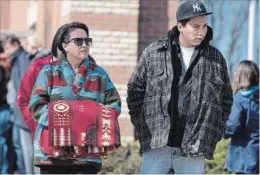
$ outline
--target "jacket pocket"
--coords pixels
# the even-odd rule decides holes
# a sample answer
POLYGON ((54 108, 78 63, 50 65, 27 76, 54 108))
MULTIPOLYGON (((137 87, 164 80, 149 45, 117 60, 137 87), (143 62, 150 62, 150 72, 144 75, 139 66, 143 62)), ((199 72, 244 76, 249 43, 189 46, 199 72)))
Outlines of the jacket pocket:
POLYGON ((146 119, 149 118, 153 118, 157 116, 157 115, 161 115, 162 113, 160 97, 160 94, 155 94, 157 95, 146 97, 145 98, 143 104, 143 112, 144 116, 146 119))
POLYGON ((223 84, 218 83, 220 82, 215 82, 211 80, 207 79, 203 79, 202 81, 200 80, 196 81, 198 82, 193 82, 193 85, 191 95, 191 101, 195 101, 197 103, 205 103, 203 102, 209 103, 213 102, 215 104, 221 104, 222 100, 222 90, 223 84))
POLYGON ((159 65, 152 65, 150 66, 148 71, 147 76, 151 78, 154 77, 162 75, 164 71, 163 70, 161 66, 160 67, 160 63, 159 65))
POLYGON ((205 88, 204 87, 204 92, 201 92, 204 94, 204 98, 206 101, 210 101, 215 103, 217 104, 221 104, 222 102, 222 91, 223 83, 219 81, 209 80, 211 79, 206 79, 205 88))
POLYGON ((163 82, 165 79, 164 71, 162 67, 163 66, 157 65, 158 66, 153 65, 151 66, 150 66, 148 71, 147 74, 147 82, 146 91, 146 95, 150 96, 154 96, 156 95, 161 94, 162 86, 163 82))
POLYGON ((150 132, 151 133, 157 133, 158 131, 166 128, 168 124, 165 118, 162 114, 160 116, 159 114, 157 115, 149 118, 145 118, 145 121, 150 132))

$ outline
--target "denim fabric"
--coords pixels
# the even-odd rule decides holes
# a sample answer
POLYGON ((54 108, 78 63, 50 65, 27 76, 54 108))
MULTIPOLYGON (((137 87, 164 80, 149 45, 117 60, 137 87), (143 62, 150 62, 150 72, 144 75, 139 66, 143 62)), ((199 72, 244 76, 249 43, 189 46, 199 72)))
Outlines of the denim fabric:
MULTIPOLYGON (((6 142, 7 142, 7 138, 5 136, 1 135, 0 136, 0 173, 2 174, 6 174, 10 173, 8 171, 9 164, 8 166, 9 162, 7 160, 7 154, 8 150, 6 142)), ((7 132, 6 132, 3 134, 8 135, 9 131, 8 129, 7 132)), ((2 122, 1 120, 0 122, 2 122)))
POLYGON ((166 146, 168 147, 165 147, 151 150, 144 152, 143 157, 141 172, 143 174, 166 174, 172 170, 173 168, 174 173, 177 174, 204 174, 205 172, 205 157, 201 156, 191 157, 182 157, 179 148, 175 148, 166 146))
POLYGON ((25 171, 23 157, 22 151, 20 143, 19 129, 20 128, 13 124, 12 120, 11 122, 11 117, 12 113, 8 105, 4 105, 0 106, 0 173, 3 174, 10 174, 14 172, 16 169, 16 172, 21 174, 25 173, 25 171))
MULTIPOLYGON (((11 80, 13 84, 14 90, 15 88, 15 93, 17 92, 20 84, 20 81, 27 70, 30 64, 29 55, 24 49, 20 48, 18 50, 13 53, 10 57, 11 67, 11 80)), ((16 99, 16 96, 12 97, 15 99, 16 99)))
POLYGON ((228 147, 225 164, 225 168, 230 172, 250 174, 259 174, 259 86, 255 86, 247 90, 242 90, 234 94, 234 102, 232 107, 232 111, 226 124, 225 138, 231 138, 231 141, 228 147))
POLYGON ((8 106, 1 106, 0 111, 0 173, 3 174, 7 174, 11 173, 10 170, 11 169, 9 163, 10 165, 10 160, 8 160, 8 155, 10 155, 10 150, 8 153, 8 145, 7 143, 9 138, 11 134, 11 124, 9 121, 9 119, 11 111, 10 111, 8 106))
POLYGON ((17 136, 14 136, 13 139, 15 144, 14 145, 15 150, 17 155, 26 155, 17 157, 17 167, 20 169, 25 169, 26 174, 33 174, 33 147, 32 143, 30 130, 27 127, 25 123, 24 119, 16 106, 12 109, 14 115, 12 115, 12 120, 11 118, 14 127, 13 128, 17 134, 17 136), (22 162, 23 164, 19 163, 22 162))

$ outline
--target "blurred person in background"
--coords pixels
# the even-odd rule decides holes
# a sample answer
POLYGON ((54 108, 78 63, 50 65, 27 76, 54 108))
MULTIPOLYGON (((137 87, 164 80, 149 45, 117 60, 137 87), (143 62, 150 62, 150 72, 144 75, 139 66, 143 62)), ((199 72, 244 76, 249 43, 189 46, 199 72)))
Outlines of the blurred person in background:
POLYGON ((45 49, 44 49, 42 40, 35 34, 35 35, 30 36, 26 38, 24 46, 25 50, 30 54, 30 60, 33 61, 34 59, 43 57, 48 56, 51 54, 49 50, 45 49))
POLYGON ((195 0, 186 0, 181 3, 176 12, 177 24, 168 32, 168 36, 152 43, 144 50, 134 71, 128 83, 128 89, 127 102, 132 123, 136 127, 143 157, 141 169, 141 173, 152 173, 201 174, 205 173, 205 159, 213 159, 216 145, 221 139, 224 134, 225 124, 230 112, 232 103, 232 91, 229 78, 226 61, 220 51, 209 44, 213 36, 213 29, 207 25, 207 15, 210 15, 201 1, 195 0))
POLYGON ((36 35, 32 35, 25 39, 23 42, 24 47, 30 55, 31 64, 22 79, 18 90, 17 97, 17 106, 19 109, 24 118, 25 122, 31 131, 32 139, 34 135, 34 134, 37 124, 33 119, 31 114, 28 108, 29 103, 32 90, 35 82, 42 67, 49 63, 52 59, 56 59, 55 58, 51 56, 51 54, 49 50, 43 48, 43 44, 41 39, 36 35))
POLYGON ((14 36, 8 36, 4 43, 4 48, 5 52, 9 58, 10 62, 11 74, 11 78, 8 84, 8 102, 11 106, 12 107, 15 105, 17 92, 21 81, 22 77, 27 70, 30 64, 29 54, 24 50, 20 43, 20 39, 14 36))
POLYGON ((17 97, 17 106, 24 118, 25 122, 30 129, 31 131, 32 139, 34 134, 37 124, 33 119, 28 107, 31 94, 34 84, 38 76, 39 72, 43 66, 49 63, 52 58, 49 50, 43 48, 43 44, 41 39, 36 35, 32 35, 23 40, 23 45, 25 49, 30 55, 29 59, 32 62, 22 79, 18 90, 17 97))
POLYGON ((0 173, 3 174, 22 173, 20 174, 26 173, 24 163, 23 157, 23 153, 20 142, 19 131, 18 127, 12 122, 12 111, 9 105, 8 105, 6 97, 8 92, 7 88, 7 84, 8 80, 9 80, 7 71, 1 66, 0 67, 0 121, 0 173))
MULTIPOLYGON (((51 118, 56 117, 49 112, 55 108, 48 105, 55 104, 60 105, 60 100, 64 101, 60 111, 67 109, 69 102, 76 105, 70 108, 77 109, 77 104, 81 104, 81 109, 88 109, 85 111, 92 111, 96 114, 95 109, 86 104, 100 104, 108 106, 114 111, 116 119, 110 122, 118 126, 117 118, 121 110, 121 103, 119 95, 115 87, 104 69, 97 65, 94 60, 89 54, 89 50, 93 40, 89 36, 89 32, 88 28, 84 23, 73 22, 62 25, 57 31, 52 42, 52 56, 58 58, 58 61, 51 61, 42 68, 34 85, 29 105, 29 109, 32 113, 37 125, 34 137, 34 165, 40 167, 40 173, 76 174, 74 173, 95 174, 99 172, 102 164, 100 152, 95 142, 90 148, 88 145, 82 146, 86 141, 83 137, 80 143, 81 146, 62 146, 58 148, 54 146, 55 138, 50 138, 50 133, 52 128, 50 124, 51 118), (58 56, 58 50, 62 53, 58 56), (53 141, 49 145, 49 140, 53 141), (48 146, 40 146, 44 144, 48 146)), ((81 123, 76 123, 77 126, 88 121, 88 116, 76 116, 81 118, 81 123)), ((73 135, 60 140, 65 144, 66 140, 71 140, 73 135)), ((92 136, 98 140, 102 138, 95 136, 97 129, 92 136)), ((60 112, 58 108, 54 113, 60 112)), ((76 117, 72 111, 71 116, 76 117)), ((120 135, 116 137, 112 137, 120 139, 120 135)), ((59 137, 59 133, 55 136, 59 137)))
POLYGON ((7 55, 4 51, 4 49, 1 41, 0 43, 0 66, 4 67, 5 69, 9 71, 10 65, 10 63, 7 55))
MULTIPOLYGON (((23 77, 20 84, 17 95, 17 107, 23 117, 25 123, 30 130, 31 137, 33 141, 33 139, 37 124, 33 118, 31 113, 28 108, 30 99, 34 84, 42 67, 50 63, 51 60, 55 59, 54 57, 50 56, 43 56, 45 57, 35 58, 29 67, 27 71, 23 77)), ((33 153, 33 151, 30 152, 33 153)))
POLYGON ((14 36, 8 36, 4 43, 4 49, 8 56, 10 61, 10 79, 7 86, 8 91, 7 96, 7 102, 10 106, 12 110, 13 114, 13 121, 18 125, 22 127, 24 129, 19 129, 19 138, 21 142, 22 152, 27 156, 23 156, 24 163, 26 170, 26 172, 32 173, 33 171, 33 152, 30 150, 33 150, 31 138, 30 131, 24 122, 23 116, 21 114, 17 107, 16 102, 16 98, 21 79, 24 74, 27 70, 30 64, 29 54, 25 51, 21 45, 19 38, 18 38, 14 36))
POLYGON ((17 106, 24 118, 25 122, 31 131, 31 132, 32 140, 36 129, 37 124, 34 120, 31 113, 28 108, 31 95, 33 88, 34 85, 40 71, 45 65, 50 63, 51 59, 53 62, 55 58, 50 55, 48 56, 40 57, 33 60, 32 64, 29 67, 27 71, 23 77, 20 84, 17 95, 17 106))
POLYGON ((247 60, 240 62, 237 67, 234 73, 232 86, 234 95, 233 96, 234 101, 232 106, 232 110, 228 120, 226 124, 225 138, 231 138, 231 141, 228 147, 228 151, 226 157, 225 168, 230 172, 241 174, 259 174, 259 69, 257 65, 251 61, 247 60))

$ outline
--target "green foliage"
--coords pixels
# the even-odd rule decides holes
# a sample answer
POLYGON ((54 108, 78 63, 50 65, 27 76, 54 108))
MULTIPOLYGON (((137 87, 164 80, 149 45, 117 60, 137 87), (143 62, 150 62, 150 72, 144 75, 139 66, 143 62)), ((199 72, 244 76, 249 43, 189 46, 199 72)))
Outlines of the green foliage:
MULTIPOLYGON (((100 173, 103 174, 119 173, 130 174, 135 174, 139 173, 140 168, 141 164, 141 158, 138 152, 139 152, 139 142, 137 141, 132 143, 125 146, 120 147, 116 152, 109 153, 108 157, 107 159, 103 161, 103 164, 102 169, 100 173)), ((209 161, 208 159, 206 162, 206 173, 209 174, 228 174, 228 172, 224 170, 224 166, 225 158, 227 151, 227 145, 229 144, 230 140, 225 140, 223 139, 217 144, 214 156, 214 160, 209 161)))
POLYGON ((107 159, 103 161, 102 167, 101 174, 116 173, 134 174, 138 173, 141 165, 141 158, 138 152, 139 152, 139 142, 134 142, 124 147, 123 146, 119 148, 116 152, 109 153, 108 157, 107 159))
POLYGON ((223 139, 217 144, 214 156, 214 160, 207 160, 206 163, 206 173, 209 174, 227 174, 230 173, 224 170, 225 159, 227 151, 227 147, 230 141, 231 140, 225 140, 223 139))

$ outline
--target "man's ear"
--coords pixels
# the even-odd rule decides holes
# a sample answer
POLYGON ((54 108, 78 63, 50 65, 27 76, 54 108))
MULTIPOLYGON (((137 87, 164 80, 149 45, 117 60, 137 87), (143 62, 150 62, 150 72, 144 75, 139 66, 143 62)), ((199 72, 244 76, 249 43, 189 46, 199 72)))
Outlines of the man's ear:
POLYGON ((177 23, 178 30, 181 31, 183 29, 183 25, 179 22, 180 23, 177 23))

